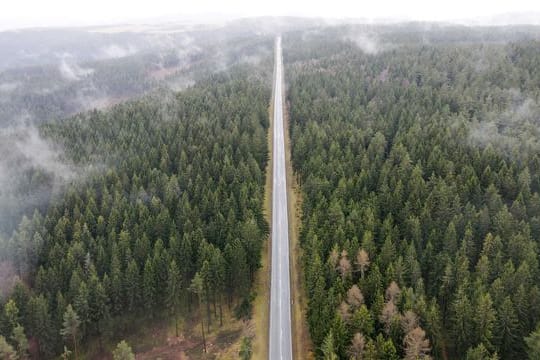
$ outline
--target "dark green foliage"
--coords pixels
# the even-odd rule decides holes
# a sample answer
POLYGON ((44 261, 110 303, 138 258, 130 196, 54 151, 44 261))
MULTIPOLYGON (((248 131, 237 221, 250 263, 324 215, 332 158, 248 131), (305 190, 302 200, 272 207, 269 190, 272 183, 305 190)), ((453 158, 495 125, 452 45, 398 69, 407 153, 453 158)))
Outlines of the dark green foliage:
POLYGON ((527 353, 529 357, 529 359, 535 359, 540 357, 540 327, 537 328, 537 329, 530 334, 525 338, 525 342, 527 346, 527 353))
POLYGON ((300 237, 308 299, 307 320, 318 357, 349 359, 347 351, 356 332, 364 336, 363 358, 420 358, 427 348, 432 357, 484 359, 513 359, 526 357, 524 337, 531 333, 540 319, 537 284, 540 279, 538 258, 540 169, 538 126, 540 95, 540 57, 537 28, 520 34, 507 29, 468 29, 437 27, 428 32, 413 26, 338 27, 322 32, 288 34, 284 39, 284 56, 289 89, 293 165, 303 190, 303 217, 300 237), (356 283, 366 303, 352 318, 346 304, 347 292, 356 283), (378 47, 368 54, 360 49, 366 36, 378 47))
POLYGON ((243 337, 241 342, 240 349, 238 354, 242 360, 250 360, 252 356, 252 339, 249 337, 243 337))
POLYGON ((249 320, 251 318, 252 308, 253 302, 255 298, 255 294, 252 294, 248 296, 243 298, 241 302, 236 306, 235 311, 235 315, 237 319, 249 320))
MULTIPOLYGON (((99 163, 99 167, 89 171, 85 178, 70 185, 52 202, 43 216, 23 220, 9 244, 16 249, 37 236, 42 238, 37 257, 38 268, 31 270, 28 276, 32 289, 15 290, 9 303, 4 336, 9 339, 15 323, 19 320, 30 335, 38 342, 41 355, 47 358, 62 351, 61 330, 68 303, 80 321, 76 337, 84 340, 94 336, 100 339, 109 329, 111 317, 136 316, 163 316, 167 307, 177 320, 179 313, 189 315, 197 298, 187 292, 195 273, 200 275, 202 289, 197 293, 206 325, 222 324, 222 303, 228 301, 229 305, 241 304, 242 316, 249 317, 251 310, 251 285, 253 273, 260 265, 260 250, 268 230, 262 211, 267 154, 266 139, 268 124, 269 74, 254 66, 212 76, 191 89, 179 94, 166 93, 167 97, 160 100, 150 97, 116 106, 107 112, 92 111, 69 119, 43 125, 42 133, 63 145, 73 162, 79 167, 99 163)), ((70 338, 67 344, 72 347, 76 340, 70 338)))

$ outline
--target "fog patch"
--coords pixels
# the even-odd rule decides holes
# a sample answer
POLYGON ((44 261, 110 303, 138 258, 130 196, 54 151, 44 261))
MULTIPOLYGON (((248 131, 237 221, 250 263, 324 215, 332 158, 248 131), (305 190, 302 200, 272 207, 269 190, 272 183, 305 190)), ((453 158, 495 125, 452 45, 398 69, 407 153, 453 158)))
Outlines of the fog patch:
POLYGON ((78 112, 83 111, 94 109, 99 109, 104 108, 111 104, 114 99, 108 95, 106 91, 99 89, 95 85, 91 78, 80 88, 76 90, 76 94, 73 98, 73 102, 78 112))
MULTIPOLYGON (((19 120, 17 125, 0 129, 0 183, 0 233, 10 233, 18 223, 22 214, 45 205, 50 201, 51 196, 59 191, 63 185, 75 179, 83 173, 80 168, 69 164, 66 160, 62 148, 54 145, 43 137, 36 127, 26 124, 19 120)), ((26 118, 22 114, 21 119, 26 118)))
POLYGON ((85 68, 81 67, 74 62, 70 61, 71 56, 64 56, 61 61, 59 68, 60 73, 63 78, 69 81, 78 81, 87 76, 93 74, 94 70, 90 68, 85 68))
MULTIPOLYGON (((12 261, 6 260, 0 262, 0 300, 4 299, 8 296, 15 285, 19 280, 19 278, 13 265, 12 261)), ((7 255, 2 253, 6 249, 0 249, 0 258, 8 259, 7 255)), ((0 239, 0 245, 4 245, 1 238, 0 239)))
POLYGON ((388 49, 388 44, 383 44, 376 34, 367 31, 359 30, 350 30, 343 38, 344 41, 352 42, 361 50, 366 54, 374 55, 380 52, 388 49))
POLYGON ((189 64, 190 58, 195 55, 202 53, 202 48, 195 44, 194 39, 189 36, 185 35, 178 39, 178 44, 173 44, 171 48, 176 48, 176 55, 178 59, 180 64, 185 65, 189 64))
MULTIPOLYGON (((96 109, 102 109, 107 107, 115 103, 113 100, 106 96, 99 97, 95 97, 83 95, 79 95, 77 98, 77 101, 80 106, 80 110, 86 111, 96 109)), ((120 100, 117 101, 120 102, 120 100)))
POLYGON ((50 203, 69 186, 80 183, 94 172, 101 170, 101 165, 76 165, 68 160, 62 146, 51 141, 36 127, 30 124, 31 119, 26 115, 21 115, 18 124, 4 129, 0 129, 0 205, 0 297, 8 295, 19 278, 24 279, 37 266, 37 256, 43 244, 43 240, 38 233, 40 224, 34 221, 36 216, 42 219, 40 214, 45 214, 50 203))
POLYGON ((263 47, 258 47, 258 48, 249 54, 242 55, 239 59, 237 59, 236 63, 243 64, 257 65, 261 63, 265 58, 269 56, 272 52, 270 49, 263 47))
POLYGON ((31 93, 42 95, 50 95, 60 90, 61 86, 57 84, 52 84, 49 86, 37 86, 29 91, 33 92, 31 93))
POLYGON ((314 29, 310 29, 306 30, 301 33, 301 40, 304 42, 312 40, 316 37, 318 37, 322 35, 323 34, 323 30, 318 28, 314 29))
POLYGON ((178 38, 178 41, 180 45, 185 46, 190 46, 194 44, 195 43, 195 39, 191 36, 186 34, 184 34, 178 38))
POLYGON ((20 86, 20 83, 18 82, 7 82, 3 83, 0 83, 0 93, 10 93, 12 92, 20 86))
POLYGON ((138 52, 137 48, 131 45, 123 46, 115 44, 112 44, 100 49, 101 58, 120 58, 132 55, 138 52))
POLYGON ((469 140, 472 145, 483 147, 491 146, 509 155, 514 157, 527 150, 533 149, 540 150, 540 104, 534 99, 521 93, 518 89, 508 89, 504 91, 506 102, 505 110, 499 113, 492 112, 488 114, 480 121, 471 124, 469 134, 469 140))
POLYGON ((21 228, 21 219, 27 223, 25 216, 30 216, 36 210, 44 212, 53 195, 59 192, 62 184, 75 177, 75 170, 61 161, 61 152, 44 139, 35 127, 27 125, 18 125, 0 130, 0 152, 2 156, 0 160, 0 238, 5 238, 0 250, 0 297, 7 296, 19 277, 25 278, 29 270, 34 268, 35 262, 26 256, 30 253, 38 253, 40 248, 37 243, 28 241, 29 234, 25 232, 19 234, 13 230, 21 228))
MULTIPOLYGON (((73 179, 75 175, 74 169, 63 162, 62 152, 59 147, 55 147, 41 136, 37 128, 27 125, 6 128, 0 131, 0 153, 5 154, 0 161, 0 165, 12 170, 10 172, 16 172, 22 168, 27 167, 40 168, 50 173, 54 174, 55 178, 63 181, 73 179)), ((10 171, 3 171, 0 177, 0 183, 4 183, 10 171)))
POLYGON ((178 77, 180 78, 176 78, 168 80, 167 83, 168 87, 173 91, 178 92, 182 91, 194 85, 195 81, 187 77, 178 77))
POLYGON ((211 71, 216 72, 221 72, 226 71, 235 66, 242 65, 256 66, 266 59, 274 51, 265 47, 259 47, 250 49, 238 47, 236 48, 221 49, 215 52, 211 62, 211 71))
POLYGON ((249 55, 245 56, 242 56, 239 60, 238 62, 252 65, 256 65, 260 63, 262 61, 262 57, 257 55, 249 55))
POLYGON ((201 48, 195 45, 191 46, 184 46, 176 50, 176 55, 180 63, 184 63, 184 64, 188 62, 190 57, 194 55, 202 52, 201 48))

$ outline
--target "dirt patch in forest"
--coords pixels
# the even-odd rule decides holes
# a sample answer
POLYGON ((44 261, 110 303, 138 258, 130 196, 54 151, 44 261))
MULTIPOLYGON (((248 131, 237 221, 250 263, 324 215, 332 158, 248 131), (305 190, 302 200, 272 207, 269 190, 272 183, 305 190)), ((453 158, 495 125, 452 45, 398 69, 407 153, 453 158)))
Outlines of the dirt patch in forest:
POLYGON ((160 360, 227 359, 238 359, 239 344, 243 336, 252 336, 250 329, 250 323, 237 320, 231 310, 224 308, 222 327, 217 320, 211 324, 211 332, 207 332, 207 326, 205 322, 206 348, 208 352, 204 353, 201 332, 200 314, 193 313, 191 318, 181 320, 179 336, 176 338, 173 323, 166 322, 153 327, 148 331, 128 337, 127 340, 134 350, 137 360, 160 360))
POLYGON ((185 352, 196 348, 202 345, 190 339, 186 339, 183 335, 178 337, 171 337, 167 338, 167 343, 162 346, 155 347, 151 350, 146 352, 137 354, 136 357, 137 360, 154 360, 158 359, 167 360, 180 360, 189 359, 185 352))

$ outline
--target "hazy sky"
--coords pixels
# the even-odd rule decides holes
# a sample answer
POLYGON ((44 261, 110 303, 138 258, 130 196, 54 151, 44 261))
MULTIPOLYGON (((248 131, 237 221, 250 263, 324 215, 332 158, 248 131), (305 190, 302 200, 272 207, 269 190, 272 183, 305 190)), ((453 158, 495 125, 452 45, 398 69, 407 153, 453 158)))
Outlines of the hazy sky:
POLYGON ((41 26, 88 25, 129 21, 166 16, 208 13, 239 16, 282 15, 298 15, 336 17, 387 18, 403 18, 409 20, 449 20, 485 17, 511 12, 535 13, 540 17, 540 0, 451 0, 447 1, 433 0, 333 0, 322 1, 312 0, 150 0, 143 1, 137 0, 4 0, 0 8, 0 29, 41 26))

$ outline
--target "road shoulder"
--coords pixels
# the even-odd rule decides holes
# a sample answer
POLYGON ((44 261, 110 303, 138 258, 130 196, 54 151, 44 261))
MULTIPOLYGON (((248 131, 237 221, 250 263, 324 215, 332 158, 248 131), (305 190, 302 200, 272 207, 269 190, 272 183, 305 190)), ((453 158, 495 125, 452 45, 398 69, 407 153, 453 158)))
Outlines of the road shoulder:
MULTIPOLYGON (((301 189, 297 181, 292 167, 291 152, 291 141, 289 123, 289 106, 286 100, 286 90, 285 80, 281 90, 284 98, 284 111, 283 116, 284 120, 287 191, 289 222, 290 257, 291 291, 292 332, 293 354, 294 359, 303 360, 315 359, 312 349, 312 345, 307 324, 307 319, 306 315, 307 307, 304 284, 304 278, 301 263, 302 250, 299 241, 299 236, 302 214, 301 206, 302 204, 302 196, 301 189)), ((285 67, 283 70, 283 80, 285 77, 285 67)))

